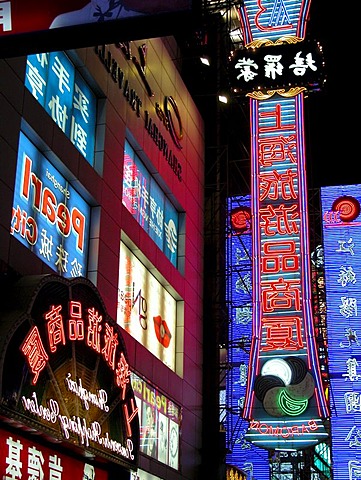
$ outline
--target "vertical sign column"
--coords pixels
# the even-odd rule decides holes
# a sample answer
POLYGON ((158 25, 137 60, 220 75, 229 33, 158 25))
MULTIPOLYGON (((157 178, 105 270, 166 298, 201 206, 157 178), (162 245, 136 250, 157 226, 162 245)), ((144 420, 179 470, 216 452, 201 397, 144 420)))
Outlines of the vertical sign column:
POLYGON ((257 446, 269 449, 303 449, 314 445, 328 437, 323 422, 328 415, 328 409, 322 385, 315 341, 311 302, 310 257, 308 235, 307 202, 303 129, 303 92, 307 90, 299 79, 308 70, 318 70, 311 52, 306 52, 302 41, 310 2, 285 1, 273 1, 263 5, 262 0, 246 0, 240 10, 247 47, 260 48, 264 69, 263 73, 254 59, 247 59, 247 53, 237 63, 238 78, 245 80, 264 75, 267 87, 260 87, 249 93, 251 114, 253 270, 253 330, 246 396, 242 416, 250 422, 246 438, 257 446), (299 42, 301 47, 294 52, 294 62, 288 66, 298 78, 294 86, 290 85, 288 74, 286 88, 280 88, 285 58, 289 59, 288 45, 299 42), (273 80, 275 88, 268 87, 273 80), (275 51, 275 45, 279 45, 279 52, 275 51))

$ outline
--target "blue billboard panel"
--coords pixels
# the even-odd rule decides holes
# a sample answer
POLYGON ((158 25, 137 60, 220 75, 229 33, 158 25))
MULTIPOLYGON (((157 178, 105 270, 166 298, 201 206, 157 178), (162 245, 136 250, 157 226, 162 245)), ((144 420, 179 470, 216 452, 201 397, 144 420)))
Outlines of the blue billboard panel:
POLYGON ((86 202, 64 177, 30 141, 24 134, 20 132, 16 178, 13 203, 11 227, 10 232, 16 238, 25 246, 30 249, 50 267, 60 275, 66 277, 86 276, 88 252, 90 213, 90 207, 86 202))
POLYGON ((74 145, 90 164, 94 163, 96 119, 97 111, 96 107, 97 103, 96 97, 85 81, 77 71, 67 55, 63 52, 34 54, 27 57, 27 62, 25 80, 25 85, 74 145))
POLYGON ((360 212, 361 185, 353 185, 325 187, 321 188, 322 218, 325 268, 329 368, 330 378, 331 424, 334 478, 341 480, 352 480, 360 478, 361 472, 361 313, 361 292, 359 283, 361 279, 361 220, 360 212))

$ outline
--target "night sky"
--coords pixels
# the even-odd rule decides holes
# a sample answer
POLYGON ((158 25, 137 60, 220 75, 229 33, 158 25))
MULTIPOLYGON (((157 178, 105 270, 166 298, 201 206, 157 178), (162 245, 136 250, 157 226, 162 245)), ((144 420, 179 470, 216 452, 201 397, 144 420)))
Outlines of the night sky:
MULTIPOLYGON (((308 186, 316 188, 322 186, 346 184, 353 184, 361 182, 361 176, 358 172, 356 142, 351 142, 351 138, 356 138, 355 133, 356 120, 351 119, 350 109, 346 102, 352 100, 356 109, 356 98, 353 100, 341 91, 346 87, 350 89, 351 82, 357 77, 355 68, 350 61, 350 56, 345 46, 347 29, 346 16, 336 4, 332 6, 321 0, 313 0, 311 3, 310 18, 306 32, 306 36, 319 41, 323 48, 325 61, 326 81, 321 91, 313 93, 305 102, 305 126, 308 179, 308 186)), ((352 118, 357 114, 355 110, 352 118)))

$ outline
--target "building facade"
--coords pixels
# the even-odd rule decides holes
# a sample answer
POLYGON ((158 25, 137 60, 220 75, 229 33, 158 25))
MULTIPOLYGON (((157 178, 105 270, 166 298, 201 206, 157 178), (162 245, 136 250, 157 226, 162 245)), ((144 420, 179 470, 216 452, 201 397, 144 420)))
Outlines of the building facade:
POLYGON ((203 297, 204 144, 203 121, 172 60, 172 40, 166 37, 66 51, 38 54, 1 60, 0 97, 1 106, 0 145, 2 167, 0 176, 1 212, 2 334, 0 432, 0 467, 3 478, 20 478, 28 472, 44 472, 44 478, 68 478, 66 471, 88 478, 197 479, 201 465, 203 337, 203 297), (109 416, 120 408, 116 421, 109 416), (10 374, 12 362, 18 367, 10 374))

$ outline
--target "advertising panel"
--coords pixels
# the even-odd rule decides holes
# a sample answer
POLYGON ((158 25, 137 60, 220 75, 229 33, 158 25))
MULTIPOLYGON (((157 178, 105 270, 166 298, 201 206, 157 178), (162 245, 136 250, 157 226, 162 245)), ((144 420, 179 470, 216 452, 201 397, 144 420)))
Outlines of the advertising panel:
POLYGON ((227 354, 227 361, 228 367, 226 385, 226 399, 227 405, 226 412, 226 432, 227 446, 226 463, 234 467, 229 469, 230 479, 232 479, 231 472, 235 473, 234 479, 236 480, 236 473, 240 468, 245 474, 244 479, 269 480, 270 476, 269 460, 267 451, 254 445, 245 438, 249 425, 247 419, 240 420, 240 414, 243 408, 247 385, 247 379, 250 357, 249 347, 252 336, 252 239, 251 218, 251 197, 247 196, 236 196, 228 198, 227 221, 226 230, 228 234, 226 242, 227 268, 226 274, 227 284, 227 298, 230 321, 228 325, 228 332, 229 346, 227 354))
POLYGON ((74 277, 86 275, 88 254, 90 207, 66 179, 30 141, 24 134, 20 131, 17 167, 10 233, 50 267, 64 277, 74 277))
POLYGON ((361 451, 360 447, 361 419, 361 331, 360 315, 361 291, 358 284, 361 278, 361 253, 358 246, 361 242, 361 218, 360 214, 361 184, 353 185, 333 186, 321 188, 322 217, 326 291, 327 315, 328 359, 330 382, 330 397, 332 414, 331 421, 333 464, 333 476, 339 480, 355 480, 361 476, 361 451))
POLYGON ((132 386, 139 410, 140 426, 140 451, 178 470, 179 462, 179 442, 181 415, 181 409, 171 400, 151 385, 134 373, 132 373, 131 378, 132 386))
POLYGON ((122 241, 120 245, 117 323, 129 333, 161 361, 174 371, 175 365, 176 327, 177 321, 177 302, 172 296, 131 251, 122 241))
POLYGON ((25 80, 25 85, 32 94, 43 107, 79 151, 90 164, 94 165, 95 135, 97 107, 97 101, 96 97, 67 55, 63 52, 54 52, 29 55, 27 58, 25 80))

